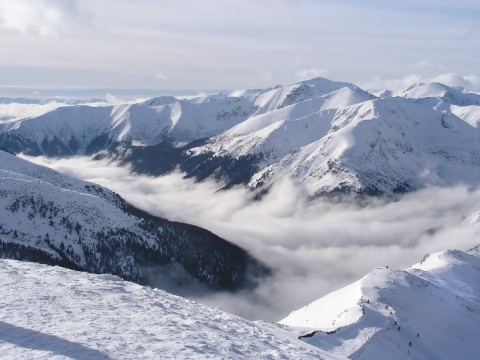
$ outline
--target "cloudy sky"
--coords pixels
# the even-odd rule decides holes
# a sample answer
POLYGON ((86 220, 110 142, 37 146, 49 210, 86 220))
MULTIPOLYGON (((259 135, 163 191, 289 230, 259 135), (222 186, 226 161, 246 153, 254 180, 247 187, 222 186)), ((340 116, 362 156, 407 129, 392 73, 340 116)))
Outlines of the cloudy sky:
POLYGON ((320 75, 335 80, 349 81, 370 89, 400 88, 420 80, 438 80, 454 85, 462 85, 474 90, 480 90, 480 72, 477 67, 480 56, 480 3, 471 0, 403 1, 357 0, 335 1, 308 0, 79 0, 0 0, 0 45, 3 50, 0 59, 0 87, 20 86, 49 87, 184 89, 201 90, 263 87, 290 83, 320 75))

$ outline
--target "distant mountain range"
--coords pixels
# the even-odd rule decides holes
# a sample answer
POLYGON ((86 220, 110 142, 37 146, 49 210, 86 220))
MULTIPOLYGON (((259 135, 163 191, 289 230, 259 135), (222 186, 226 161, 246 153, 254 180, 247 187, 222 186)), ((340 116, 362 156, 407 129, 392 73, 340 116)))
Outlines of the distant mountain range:
POLYGON ((480 247, 467 251, 450 250, 426 256, 420 263, 411 267, 405 271, 385 268, 377 268, 360 280, 344 288, 334 292, 292 313, 279 323, 297 328, 297 332, 304 341, 338 355, 342 355, 352 359, 457 359, 480 359, 480 350, 477 339, 480 332, 480 247))
POLYGON ((199 181, 211 176, 223 180, 227 186, 242 184, 253 189, 267 189, 279 179, 286 176, 303 185, 308 196, 335 193, 374 194, 389 194, 414 190, 429 185, 449 185, 461 183, 477 186, 480 182, 480 95, 438 83, 418 84, 398 92, 384 91, 375 96, 351 84, 317 78, 288 86, 257 90, 244 90, 189 99, 161 97, 133 104, 91 106, 83 104, 63 106, 38 117, 0 122, 0 145, 11 152, 56 157, 83 155, 113 158, 132 165, 133 171, 154 175, 161 175, 178 168, 199 181))
POLYGON ((268 274, 269 270, 244 250, 199 227, 155 217, 129 204, 118 195, 103 187, 68 177, 50 169, 35 165, 0 150, 0 257, 33 261, 96 273, 111 273, 128 280, 162 287, 161 278, 174 277, 195 279, 217 289, 234 290, 254 286, 258 278, 268 274))

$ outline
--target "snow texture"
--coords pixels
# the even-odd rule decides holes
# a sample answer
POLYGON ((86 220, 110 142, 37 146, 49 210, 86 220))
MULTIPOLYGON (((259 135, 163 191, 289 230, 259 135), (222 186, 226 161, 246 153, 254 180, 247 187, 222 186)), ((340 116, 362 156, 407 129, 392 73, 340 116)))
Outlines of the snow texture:
POLYGON ((466 252, 451 250, 428 255, 419 263, 404 271, 385 268, 378 268, 360 280, 345 288, 330 294, 301 309, 293 312, 279 323, 295 327, 306 342, 328 351, 354 359, 476 359, 480 358, 480 348, 478 344, 478 335, 480 331, 480 251, 478 247, 466 252))
POLYGON ((335 360, 346 359, 341 356, 330 354, 296 339, 295 334, 277 325, 261 322, 252 322, 162 291, 130 283, 111 275, 93 275, 56 267, 12 260, 0 260, 0 351, 2 358, 15 359, 167 359, 330 359, 335 360))
POLYGON ((290 177, 303 186, 307 195, 313 196, 328 193, 390 194, 409 191, 431 185, 444 186, 463 184, 474 187, 480 183, 480 158, 479 137, 480 95, 438 83, 416 84, 403 91, 381 93, 378 98, 351 84, 318 78, 291 85, 259 90, 242 90, 182 100, 166 96, 138 103, 110 105, 65 104, 38 117, 14 118, 0 122, 0 145, 10 151, 33 155, 62 156, 90 154, 115 157, 132 165, 134 170, 153 175, 160 175, 178 168, 199 179, 215 176, 230 185, 242 183, 253 189, 266 188, 284 177, 290 177))
POLYGON ((250 278, 261 266, 242 249, 218 237, 206 230, 191 225, 174 222, 152 216, 128 204, 118 195, 103 187, 69 177, 47 168, 36 165, 0 150, 0 257, 35 261, 98 273, 113 273, 128 280, 162 286, 157 280, 162 278, 161 274, 170 272, 167 266, 178 265, 188 278, 194 278, 212 286, 231 290, 249 285, 250 278))

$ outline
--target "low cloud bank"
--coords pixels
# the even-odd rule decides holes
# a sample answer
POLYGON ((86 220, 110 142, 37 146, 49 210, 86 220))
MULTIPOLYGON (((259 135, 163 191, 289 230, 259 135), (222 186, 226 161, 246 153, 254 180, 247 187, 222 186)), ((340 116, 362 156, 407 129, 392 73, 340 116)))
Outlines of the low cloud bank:
MULTIPOLYGON (((374 92, 389 89, 387 90, 397 91, 404 90, 415 84, 437 82, 453 87, 461 87, 467 89, 467 91, 480 91, 480 76, 476 74, 462 75, 455 73, 445 73, 443 72, 431 77, 415 74, 411 74, 403 77, 390 79, 375 77, 367 81, 359 81, 358 85, 368 91, 374 92)), ((436 65, 427 61, 423 61, 416 64, 416 66, 423 67, 433 67, 437 66, 439 70, 445 70, 440 63, 436 65)))
POLYGON ((290 312, 330 292, 357 280, 379 265, 403 269, 420 261, 425 254, 448 249, 467 250, 480 243, 477 218, 480 207, 480 190, 470 190, 463 186, 448 188, 428 188, 402 197, 394 201, 374 199, 360 203, 333 202, 323 199, 309 201, 305 200, 298 186, 287 180, 281 181, 260 201, 251 201, 252 194, 242 187, 226 191, 217 191, 222 185, 212 181, 197 183, 177 173, 155 178, 130 174, 129 169, 106 161, 96 161, 80 157, 66 159, 28 158, 32 162, 45 165, 72 176, 101 184, 117 192, 131 203, 158 216, 199 225, 243 247, 275 270, 274 276, 265 279, 257 289, 234 294, 224 293, 210 294, 200 290, 192 297, 199 301, 248 318, 278 321, 290 312))

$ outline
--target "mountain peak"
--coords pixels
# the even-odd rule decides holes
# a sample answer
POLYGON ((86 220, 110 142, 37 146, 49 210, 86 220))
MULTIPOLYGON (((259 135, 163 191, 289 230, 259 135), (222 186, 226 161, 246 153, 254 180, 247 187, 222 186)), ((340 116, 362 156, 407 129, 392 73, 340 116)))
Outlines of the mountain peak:
POLYGON ((66 106, 38 117, 0 123, 0 146, 12 152, 57 157, 75 155, 89 155, 108 156, 132 165, 133 170, 151 175, 161 175, 178 168, 189 176, 201 180, 214 176, 227 183, 227 187, 237 184, 246 185, 250 188, 268 187, 282 177, 289 177, 302 185, 311 197, 334 192, 367 195, 391 194, 415 190, 428 185, 449 185, 465 182, 472 186, 479 183, 479 163, 474 154, 478 153, 480 95, 436 83, 418 83, 401 92, 379 94, 380 99, 350 83, 333 81, 320 77, 285 86, 260 90, 256 89, 209 95, 193 99, 177 99, 173 97, 157 97, 143 103, 93 107, 83 106, 66 106))
POLYGON ((430 82, 428 83, 416 83, 404 90, 393 92, 392 96, 420 99, 433 98, 439 98, 450 104, 461 106, 480 105, 480 95, 468 91, 464 88, 460 87, 451 87, 442 83, 436 82, 430 82))
POLYGON ((158 97, 152 98, 141 103, 140 104, 147 106, 159 106, 168 105, 174 103, 178 101, 178 99, 172 96, 162 96, 158 97))
POLYGON ((358 359, 405 359, 407 354, 416 358, 451 359, 461 354, 465 358, 476 358, 480 356, 480 349, 476 346, 475 337, 480 330, 480 259, 478 251, 473 250, 466 252, 455 250, 449 250, 428 256, 419 264, 413 266, 405 271, 385 268, 377 268, 360 280, 344 288, 330 294, 299 310, 292 313, 279 323, 299 328, 298 332, 306 342, 337 354, 358 359))

